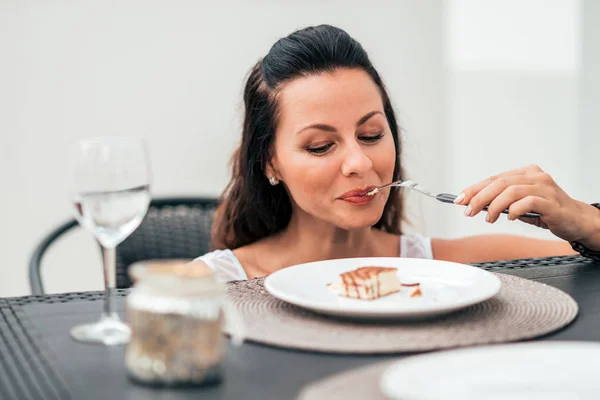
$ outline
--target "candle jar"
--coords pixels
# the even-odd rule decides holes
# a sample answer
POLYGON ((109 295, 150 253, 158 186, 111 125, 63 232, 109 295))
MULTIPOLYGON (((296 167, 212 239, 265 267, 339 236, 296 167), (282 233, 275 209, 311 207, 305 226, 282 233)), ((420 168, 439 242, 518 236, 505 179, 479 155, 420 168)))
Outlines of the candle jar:
MULTIPOLYGON (((224 356, 224 339, 221 330, 226 319, 235 320, 226 305, 226 286, 216 280, 210 269, 203 264, 192 264, 181 261, 157 261, 136 263, 130 267, 130 274, 135 283, 127 299, 127 318, 131 328, 131 338, 126 351, 125 362, 130 378, 136 382, 154 385, 176 386, 201 385, 218 382, 221 378, 221 362, 224 356)), ((235 343, 240 343, 240 336, 233 338, 235 343)))

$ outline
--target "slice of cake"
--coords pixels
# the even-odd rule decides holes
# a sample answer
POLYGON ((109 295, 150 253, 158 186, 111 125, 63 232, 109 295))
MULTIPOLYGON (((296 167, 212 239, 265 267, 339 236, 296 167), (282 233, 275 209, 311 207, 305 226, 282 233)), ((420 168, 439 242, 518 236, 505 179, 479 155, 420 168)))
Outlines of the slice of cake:
POLYGON ((337 295, 364 300, 373 300, 399 291, 401 286, 397 276, 397 269, 395 268, 372 266, 365 266, 341 274, 338 281, 328 285, 329 289, 337 295))

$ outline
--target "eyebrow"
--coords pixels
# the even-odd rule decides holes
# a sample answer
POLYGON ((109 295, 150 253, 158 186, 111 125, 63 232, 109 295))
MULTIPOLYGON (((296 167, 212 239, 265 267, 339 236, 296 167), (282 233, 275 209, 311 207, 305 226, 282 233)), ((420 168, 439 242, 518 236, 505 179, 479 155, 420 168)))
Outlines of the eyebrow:
MULTIPOLYGON (((330 125, 316 123, 318 124, 312 124, 307 126, 303 128, 297 132, 298 134, 306 130, 311 129, 317 129, 329 132, 337 132, 336 128, 330 125)), ((368 121, 369 119, 378 114, 385 115, 380 111, 373 111, 368 113, 357 121, 356 126, 357 128, 368 121)))

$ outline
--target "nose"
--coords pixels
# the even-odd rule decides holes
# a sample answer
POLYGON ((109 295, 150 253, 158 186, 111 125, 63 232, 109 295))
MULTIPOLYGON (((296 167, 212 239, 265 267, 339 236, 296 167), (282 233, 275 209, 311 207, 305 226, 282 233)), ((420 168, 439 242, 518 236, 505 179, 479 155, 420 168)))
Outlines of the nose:
POLYGON ((342 174, 348 177, 354 175, 361 177, 374 166, 373 165, 371 159, 366 155, 361 146, 357 143, 354 143, 348 147, 343 160, 341 168, 342 174))

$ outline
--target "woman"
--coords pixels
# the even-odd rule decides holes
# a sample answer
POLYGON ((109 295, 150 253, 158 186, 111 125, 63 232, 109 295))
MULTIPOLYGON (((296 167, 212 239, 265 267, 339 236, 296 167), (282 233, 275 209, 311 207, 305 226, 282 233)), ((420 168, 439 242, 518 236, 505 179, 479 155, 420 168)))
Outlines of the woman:
POLYGON ((402 235, 403 202, 399 189, 384 190, 373 196, 363 196, 374 188, 404 177, 400 161, 401 146, 395 114, 382 81, 362 47, 343 30, 323 24, 298 31, 276 42, 267 55, 255 65, 249 76, 244 92, 245 112, 241 145, 233 156, 233 175, 216 216, 213 233, 213 247, 220 249, 196 259, 212 268, 220 279, 226 281, 264 276, 290 265, 334 258, 403 256, 432 258, 466 263, 505 259, 570 254, 574 253, 568 241, 577 241, 596 250, 600 249, 600 210, 570 198, 539 167, 531 166, 507 172, 467 188, 457 199, 457 203, 465 205, 466 214, 473 217, 489 204, 488 220, 495 223, 503 209, 509 208, 511 221, 531 210, 544 215, 538 219, 525 221, 549 229, 566 242, 548 241, 504 235, 489 235, 450 240, 430 239, 417 235, 402 235))

